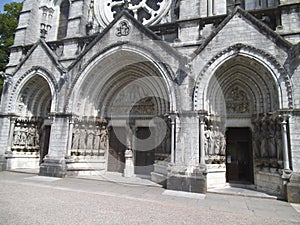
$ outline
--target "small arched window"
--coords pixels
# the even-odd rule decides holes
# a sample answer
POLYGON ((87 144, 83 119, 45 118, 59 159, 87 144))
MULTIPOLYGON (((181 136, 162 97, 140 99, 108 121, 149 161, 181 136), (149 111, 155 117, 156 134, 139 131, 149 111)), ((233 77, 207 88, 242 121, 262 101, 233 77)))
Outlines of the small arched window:
POLYGON ((58 35, 57 39, 61 39, 65 37, 66 37, 67 33, 68 21, 69 15, 69 11, 70 5, 69 0, 62 0, 62 2, 60 6, 60 15, 59 20, 58 35))

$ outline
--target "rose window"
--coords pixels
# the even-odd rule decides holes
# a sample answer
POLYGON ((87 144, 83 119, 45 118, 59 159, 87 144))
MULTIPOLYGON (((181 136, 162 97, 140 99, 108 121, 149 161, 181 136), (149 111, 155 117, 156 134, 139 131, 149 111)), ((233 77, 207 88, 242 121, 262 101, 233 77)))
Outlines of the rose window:
POLYGON ((145 25, 151 25, 159 22, 168 12, 171 4, 171 0, 95 0, 94 5, 94 9, 95 15, 98 21, 102 27, 106 27, 116 16, 120 12, 125 6, 133 17, 145 25))

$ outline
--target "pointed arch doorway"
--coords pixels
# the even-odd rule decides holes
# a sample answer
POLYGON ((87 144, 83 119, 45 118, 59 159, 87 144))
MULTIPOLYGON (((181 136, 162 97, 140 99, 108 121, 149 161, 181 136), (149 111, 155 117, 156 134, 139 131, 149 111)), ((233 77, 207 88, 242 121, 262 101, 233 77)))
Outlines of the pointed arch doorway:
POLYGON ((272 166, 273 161, 271 157, 276 158, 275 144, 274 140, 277 123, 276 122, 276 111, 280 105, 279 101, 281 94, 278 84, 274 76, 263 63, 252 58, 242 55, 236 55, 229 58, 225 61, 215 70, 208 83, 205 99, 205 103, 208 110, 208 118, 206 124, 206 132, 211 136, 207 141, 207 146, 213 145, 218 147, 217 150, 209 148, 206 162, 207 166, 210 170, 209 176, 215 179, 217 172, 219 177, 223 177, 216 184, 212 178, 211 186, 218 185, 225 185, 226 182, 235 182, 259 185, 262 170, 269 170, 269 168, 264 169, 266 163, 268 168, 272 166), (220 150, 219 145, 214 144, 216 133, 221 137, 220 132, 226 136, 226 147, 224 152, 220 150), (218 167, 214 164, 219 164, 218 167))

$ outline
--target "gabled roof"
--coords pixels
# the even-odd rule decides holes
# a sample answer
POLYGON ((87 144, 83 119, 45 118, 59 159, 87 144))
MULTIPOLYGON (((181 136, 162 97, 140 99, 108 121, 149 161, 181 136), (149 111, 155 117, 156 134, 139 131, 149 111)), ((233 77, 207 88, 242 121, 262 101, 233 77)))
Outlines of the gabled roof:
POLYGON ((27 54, 18 65, 15 70, 14 74, 18 72, 18 71, 28 59, 34 52, 37 48, 39 46, 41 46, 45 51, 48 56, 53 63, 59 71, 63 72, 65 70, 63 66, 62 66, 58 60, 57 56, 54 53, 46 43, 44 39, 39 39, 33 46, 27 54))
POLYGON ((282 37, 277 33, 270 28, 265 24, 253 16, 249 13, 238 6, 237 6, 230 15, 225 18, 216 29, 212 31, 212 32, 204 41, 194 52, 194 57, 200 53, 209 43, 226 25, 234 16, 238 14, 239 15, 252 23, 254 27, 256 27, 263 35, 271 37, 272 41, 277 45, 283 49, 288 52, 292 47, 293 45, 282 37))
MULTIPOLYGON (((113 26, 121 20, 124 16, 127 20, 131 22, 133 26, 134 26, 150 39, 158 42, 156 43, 168 51, 169 54, 171 54, 177 58, 181 58, 181 59, 185 58, 179 52, 164 41, 147 27, 145 26, 137 20, 125 9, 124 8, 114 19, 101 33, 97 34, 95 38, 93 40, 77 58, 75 62, 72 63, 68 68, 72 68, 77 62, 81 60, 84 55, 91 49, 92 49, 94 45, 100 41, 107 33, 109 33, 113 26)), ((119 42, 115 42, 117 43, 112 43, 112 45, 118 45, 123 44, 119 42)))

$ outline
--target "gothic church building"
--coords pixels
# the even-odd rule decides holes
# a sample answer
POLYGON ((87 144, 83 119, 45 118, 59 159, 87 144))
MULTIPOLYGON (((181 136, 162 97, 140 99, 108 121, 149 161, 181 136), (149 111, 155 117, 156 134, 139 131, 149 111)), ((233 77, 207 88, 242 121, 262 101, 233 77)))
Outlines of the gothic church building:
POLYGON ((286 198, 289 202, 300 202, 300 0, 25 0, 23 6, 6 70, 2 75, 5 79, 0 110, 0 165, 2 170, 21 169, 37 169, 40 175, 61 177, 86 175, 91 176, 107 173, 119 173, 126 177, 138 176, 161 184, 168 189, 204 193, 211 187, 221 187, 227 184, 241 184, 286 198))

